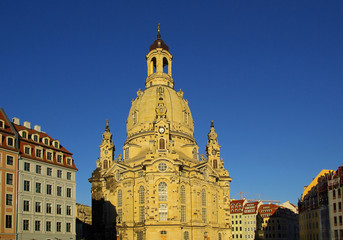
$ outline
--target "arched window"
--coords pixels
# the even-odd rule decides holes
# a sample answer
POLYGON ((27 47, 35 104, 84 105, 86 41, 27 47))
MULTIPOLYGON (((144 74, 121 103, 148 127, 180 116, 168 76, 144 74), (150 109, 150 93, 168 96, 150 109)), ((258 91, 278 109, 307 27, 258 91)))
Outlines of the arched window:
POLYGON ((106 169, 108 168, 108 161, 106 160, 104 160, 103 164, 103 168, 106 169))
POLYGON ((181 203, 184 204, 186 203, 186 197, 185 186, 183 186, 185 185, 181 186, 181 203))
POLYGON ((139 191, 139 204, 144 204, 145 202, 145 190, 143 186, 140 186, 139 191))
POLYGON ((156 59, 154 56, 151 60, 150 65, 150 74, 155 73, 156 73, 156 59))
POLYGON ((118 204, 117 202, 118 206, 118 207, 122 207, 122 190, 119 190, 118 193, 118 197, 117 195, 118 198, 117 200, 118 204))
POLYGON ((164 139, 160 139, 159 142, 159 149, 165 149, 165 140, 164 139))
POLYGON ((159 201, 167 201, 167 184, 164 182, 160 182, 158 186, 159 201))
POLYGON ((168 58, 163 58, 163 72, 168 74, 169 73, 168 70, 169 70, 168 67, 169 63, 167 59, 168 58))
POLYGON ((221 233, 218 233, 218 240, 222 240, 222 236, 221 233))
POLYGON ((198 156, 197 150, 194 146, 193 150, 192 154, 193 152, 193 159, 197 160, 198 156))
POLYGON ((189 240, 189 233, 190 232, 186 231, 184 233, 184 240, 189 240))
POLYGON ((217 167, 217 160, 215 160, 217 159, 213 160, 213 168, 216 169, 217 169, 218 165, 217 167))
POLYGON ((206 206, 206 193, 205 189, 202 189, 202 206, 206 206))

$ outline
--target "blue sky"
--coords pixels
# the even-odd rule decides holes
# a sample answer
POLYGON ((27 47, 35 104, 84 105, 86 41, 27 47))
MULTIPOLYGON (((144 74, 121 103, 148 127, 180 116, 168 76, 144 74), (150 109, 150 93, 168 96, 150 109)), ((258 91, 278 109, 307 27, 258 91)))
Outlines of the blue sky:
POLYGON ((195 136, 202 153, 204 153, 211 119, 214 122, 226 167, 232 177, 231 190, 232 197, 242 191, 249 198, 271 199, 296 203, 304 187, 323 169, 335 169, 343 163, 343 30, 343 1, 243 1, 88 1, 17 1, 1 0, 0 5, 0 77, 1 87, 0 104, 10 118, 17 117, 34 125, 41 125, 43 131, 60 140, 62 145, 72 152, 79 171, 77 175, 77 202, 91 205, 89 177, 96 166, 102 134, 108 117, 116 148, 116 156, 121 152, 126 136, 126 120, 132 100, 139 88, 144 89, 146 74, 145 56, 156 37, 156 26, 160 21, 162 38, 169 46, 173 59, 173 75, 176 90, 182 89, 191 109, 195 123, 195 136))

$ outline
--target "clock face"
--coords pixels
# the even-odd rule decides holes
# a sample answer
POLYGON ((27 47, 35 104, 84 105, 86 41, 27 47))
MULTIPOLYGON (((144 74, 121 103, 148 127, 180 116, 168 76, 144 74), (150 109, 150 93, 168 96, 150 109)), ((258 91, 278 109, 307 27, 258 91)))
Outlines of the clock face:
POLYGON ((108 150, 105 150, 105 155, 109 154, 108 153, 108 150))
POLYGON ((215 155, 216 154, 216 150, 212 150, 212 154, 215 155))
POLYGON ((159 130, 160 133, 164 133, 165 131, 164 127, 160 127, 159 130))

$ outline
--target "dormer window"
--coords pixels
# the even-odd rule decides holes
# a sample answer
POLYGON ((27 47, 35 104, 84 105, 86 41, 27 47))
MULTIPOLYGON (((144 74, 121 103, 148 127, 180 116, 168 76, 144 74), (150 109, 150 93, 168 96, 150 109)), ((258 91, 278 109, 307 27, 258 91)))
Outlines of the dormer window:
POLYGON ((33 134, 32 136, 32 140, 36 142, 40 141, 39 140, 39 135, 37 134, 33 134))
POLYGON ((55 148, 59 148, 59 141, 55 140, 53 143, 53 145, 55 148))
POLYGON ((27 131, 21 131, 21 136, 26 139, 28 138, 28 134, 27 131))
POLYGON ((53 158, 53 152, 49 151, 48 152, 47 150, 46 155, 47 160, 51 161, 53 158))
POLYGON ((31 147, 29 146, 24 146, 24 154, 29 155, 31 155, 31 147))
POLYGON ((43 150, 42 152, 42 149, 38 149, 40 148, 36 149, 36 157, 38 158, 42 158, 43 155, 42 154, 43 150))
POLYGON ((14 138, 12 137, 7 137, 7 145, 13 147, 14 147, 14 138))
POLYGON ((62 160, 63 156, 60 154, 59 153, 56 157, 56 159, 57 163, 58 163, 62 164, 62 160))
POLYGON ((72 165, 72 161, 71 158, 68 158, 66 159, 67 165, 72 165))
POLYGON ((2 120, 0 120, 0 128, 3 128, 1 129, 5 128, 5 122, 2 120))
POLYGON ((49 139, 46 137, 43 138, 43 142, 45 145, 49 145, 49 139))

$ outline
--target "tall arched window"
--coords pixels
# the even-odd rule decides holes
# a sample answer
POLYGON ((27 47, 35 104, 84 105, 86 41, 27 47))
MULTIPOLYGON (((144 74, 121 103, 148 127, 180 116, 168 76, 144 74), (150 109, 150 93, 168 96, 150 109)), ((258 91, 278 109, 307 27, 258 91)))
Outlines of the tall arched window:
POLYGON ((218 165, 217 167, 217 160, 215 158, 213 161, 213 168, 216 169, 217 169, 218 165))
POLYGON ((143 186, 140 186, 139 191, 139 204, 144 204, 145 202, 145 193, 144 192, 145 190, 143 186))
POLYGON ((168 66, 169 64, 167 58, 163 58, 163 72, 168 74, 169 73, 168 70, 168 66))
POLYGON ((118 204, 117 202, 118 206, 118 207, 122 207, 122 190, 119 190, 118 193, 118 197, 117 195, 118 198, 117 200, 118 204))
POLYGON ((222 240, 222 236, 221 233, 218 233, 218 240, 222 240))
POLYGON ((167 201, 167 184, 164 182, 160 182, 158 186, 159 201, 167 201))
POLYGON ((186 231, 184 233, 184 240, 189 240, 189 233, 190 232, 186 231))
POLYGON ((160 139, 159 142, 159 149, 165 149, 165 140, 164 139, 160 139))
POLYGON ((109 168, 108 167, 108 161, 106 160, 104 160, 103 167, 105 169, 109 168))
POLYGON ((206 193, 205 189, 202 189, 202 206, 206 206, 206 193))
POLYGON ((185 186, 183 186, 185 185, 181 186, 181 203, 184 204, 186 203, 186 197, 185 186))

